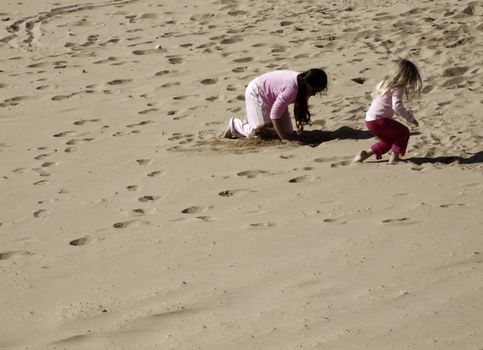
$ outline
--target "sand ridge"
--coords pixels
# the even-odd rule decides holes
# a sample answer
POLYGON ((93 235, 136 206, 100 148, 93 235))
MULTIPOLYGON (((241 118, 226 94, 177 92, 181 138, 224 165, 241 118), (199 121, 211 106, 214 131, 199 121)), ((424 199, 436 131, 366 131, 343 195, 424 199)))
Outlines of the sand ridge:
POLYGON ((271 1, 212 0, 203 4, 189 1, 96 0, 71 2, 60 0, 7 2, 0 7, 0 191, 0 315, 0 348, 11 349, 258 349, 479 349, 483 346, 482 289, 482 148, 482 6, 475 1, 271 1), (329 74, 329 92, 310 100, 313 121, 299 141, 283 145, 275 140, 226 140, 218 138, 231 115, 244 116, 244 86, 257 75, 272 69, 303 69, 322 66, 329 74), (363 123, 372 88, 398 57, 408 57, 420 67, 425 85, 422 98, 408 103, 422 126, 413 129, 405 164, 386 166, 387 159, 351 166, 352 156, 373 142, 363 123))

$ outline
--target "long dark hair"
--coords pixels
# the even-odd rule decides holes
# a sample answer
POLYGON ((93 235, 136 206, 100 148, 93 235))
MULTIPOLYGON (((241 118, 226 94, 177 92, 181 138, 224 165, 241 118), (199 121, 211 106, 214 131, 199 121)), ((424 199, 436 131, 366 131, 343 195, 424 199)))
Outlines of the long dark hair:
POLYGON ((303 126, 306 124, 310 124, 311 116, 308 105, 307 87, 313 88, 317 93, 327 89, 327 74, 321 69, 313 68, 301 73, 297 77, 298 91, 294 107, 294 114, 296 122, 296 125, 299 131, 303 130, 303 126))

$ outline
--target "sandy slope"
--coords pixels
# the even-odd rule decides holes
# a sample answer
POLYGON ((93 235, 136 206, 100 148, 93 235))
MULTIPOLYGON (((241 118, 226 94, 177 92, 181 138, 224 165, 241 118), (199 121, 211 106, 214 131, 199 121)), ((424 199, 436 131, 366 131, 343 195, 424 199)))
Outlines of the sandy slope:
POLYGON ((198 3, 190 1, 30 1, 1 3, 0 10, 0 269, 0 349, 479 349, 483 348, 482 124, 483 41, 482 6, 472 1, 237 1, 223 0, 198 3), (244 115, 244 86, 258 74, 280 68, 301 70, 322 66, 330 75, 329 92, 311 100, 314 125, 307 130, 300 144, 281 145, 276 142, 222 140, 217 138, 231 115, 244 115), (383 161, 350 166, 353 155, 373 142, 362 124, 372 89, 397 57, 408 57, 419 65, 425 82, 423 98, 409 103, 422 126, 413 130, 405 165, 389 166, 383 161))

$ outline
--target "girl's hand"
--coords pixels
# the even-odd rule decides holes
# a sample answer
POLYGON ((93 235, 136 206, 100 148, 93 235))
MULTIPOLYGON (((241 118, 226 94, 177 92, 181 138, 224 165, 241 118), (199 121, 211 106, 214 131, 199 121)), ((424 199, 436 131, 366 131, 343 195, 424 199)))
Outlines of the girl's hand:
POLYGON ((285 138, 281 139, 281 141, 284 145, 285 144, 292 142, 297 141, 298 137, 298 136, 294 131, 293 133, 287 134, 286 133, 285 138))

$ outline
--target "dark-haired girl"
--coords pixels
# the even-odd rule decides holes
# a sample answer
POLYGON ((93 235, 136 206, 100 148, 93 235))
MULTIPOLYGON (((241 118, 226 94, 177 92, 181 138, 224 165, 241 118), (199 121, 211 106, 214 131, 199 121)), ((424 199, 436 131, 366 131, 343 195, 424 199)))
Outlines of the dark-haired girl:
POLYGON ((248 84, 245 94, 246 110, 246 122, 236 117, 230 119, 229 124, 223 136, 227 138, 238 138, 254 136, 254 131, 263 126, 272 124, 279 138, 283 141, 294 138, 294 132, 288 109, 289 104, 294 104, 294 113, 297 129, 302 132, 304 124, 309 124, 311 115, 308 106, 308 98, 327 89, 327 75, 322 69, 311 69, 302 73, 294 71, 283 70, 268 72, 256 78, 248 84))

